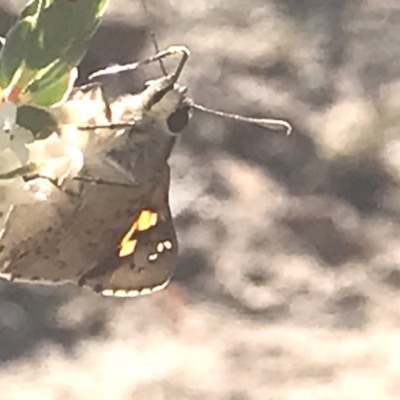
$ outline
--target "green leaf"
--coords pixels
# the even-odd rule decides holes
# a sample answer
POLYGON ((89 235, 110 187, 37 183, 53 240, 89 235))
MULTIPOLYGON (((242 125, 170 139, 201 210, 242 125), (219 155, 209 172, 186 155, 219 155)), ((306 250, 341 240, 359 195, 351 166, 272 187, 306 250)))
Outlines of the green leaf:
POLYGON ((64 59, 68 55, 70 51, 74 51, 75 47, 81 47, 81 42, 87 42, 97 29, 100 19, 108 4, 108 0, 54 0, 48 7, 44 8, 38 17, 33 35, 33 44, 26 59, 26 64, 29 69, 38 70, 43 68, 58 58, 64 59))
POLYGON ((44 0, 31 0, 25 7, 23 11, 21 13, 19 19, 24 19, 28 17, 33 17, 36 19, 41 10, 46 6, 46 1, 44 0))
POLYGON ((65 63, 58 60, 53 63, 46 68, 42 69, 39 73, 37 73, 35 77, 29 84, 23 93, 33 93, 44 89, 67 74, 71 69, 68 64, 65 63))
MULTIPOLYGON (((109 0, 31 0, 21 14, 20 20, 11 29, 6 38, 6 42, 0 53, 0 88, 6 88, 11 84, 16 85, 16 93, 35 94, 33 97, 43 100, 42 96, 49 86, 53 85, 59 88, 68 86, 59 82, 69 82, 69 72, 73 67, 77 66, 85 54, 91 36, 95 33, 109 0)), ((60 97, 52 95, 48 98, 60 97)), ((55 93, 52 88, 49 93, 55 93)))
POLYGON ((30 36, 32 32, 32 21, 29 17, 28 19, 19 21, 11 28, 6 37, 6 43, 2 48, 0 54, 0 87, 5 88, 9 85, 18 69, 22 68, 25 56, 29 52, 30 36))
POLYGON ((49 107, 64 101, 68 97, 72 90, 78 74, 76 67, 71 70, 58 77, 58 79, 47 80, 47 85, 38 85, 34 92, 30 92, 31 102, 36 105, 44 107, 49 107))
POLYGON ((36 139, 41 139, 46 137, 53 132, 57 124, 52 117, 48 112, 42 109, 31 106, 25 105, 18 107, 16 121, 18 125, 23 127, 31 131, 34 135, 36 139))
POLYGON ((22 69, 25 59, 30 50, 34 30, 36 21, 39 14, 46 4, 46 0, 31 0, 22 11, 19 19, 8 32, 6 36, 6 41, 0 52, 0 87, 5 88, 11 83, 17 70, 22 69))
POLYGON ((30 83, 24 92, 27 93, 33 93, 43 89, 48 86, 54 81, 59 79, 71 70, 71 66, 78 65, 81 59, 86 52, 87 44, 86 42, 82 42, 79 46, 76 46, 64 55, 64 61, 60 60, 60 59, 41 70, 37 73, 35 77, 30 83))

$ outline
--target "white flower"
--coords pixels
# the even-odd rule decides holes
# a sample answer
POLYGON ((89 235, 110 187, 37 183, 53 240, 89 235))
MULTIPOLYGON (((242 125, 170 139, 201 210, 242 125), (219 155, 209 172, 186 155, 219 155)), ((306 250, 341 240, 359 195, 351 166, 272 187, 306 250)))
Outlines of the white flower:
POLYGON ((48 138, 41 140, 37 140, 27 146, 29 151, 29 162, 36 164, 36 172, 41 176, 56 180, 60 183, 66 179, 71 179, 76 176, 83 167, 84 159, 82 152, 79 148, 63 141, 58 134, 54 132, 48 138))
POLYGON ((49 109, 49 112, 59 125, 73 124, 79 126, 87 125, 92 118, 97 118, 96 121, 103 117, 98 124, 105 124, 108 122, 105 116, 105 105, 103 99, 88 99, 84 98, 82 99, 75 99, 69 100, 60 106, 49 109))
POLYGON ((29 153, 26 145, 33 142, 34 138, 32 132, 16 124, 17 108, 15 104, 11 102, 4 102, 0 109, 0 152, 9 149, 14 153, 19 160, 21 165, 25 165, 29 157, 29 153))
MULTIPOLYGON (((26 188, 26 184, 21 175, 6 179, 0 179, 0 205, 5 205, 26 204, 35 201, 35 196, 31 193, 27 192, 26 188)), ((0 152, 0 174, 6 174, 19 168, 21 165, 20 161, 15 154, 10 148, 7 148, 0 152)))
MULTIPOLYGON (((35 165, 35 172, 42 177, 51 179, 60 183, 77 175, 83 166, 84 158, 76 139, 80 133, 74 125, 61 126, 62 134, 53 133, 44 140, 34 140, 33 134, 28 130, 17 125, 16 121, 17 113, 17 108, 13 103, 7 102, 0 107, 0 177, 0 199, 0 210, 18 204, 25 204, 41 200, 46 200, 50 192, 54 190, 54 186, 46 179, 37 179, 27 182, 17 173, 18 169, 28 164, 35 165)), ((3 229, 0 215, 0 238, 3 229)))
POLYGON ((21 167, 21 162, 15 153, 9 148, 5 148, 0 151, 0 173, 1 175, 6 174, 17 169, 17 168, 21 167))
MULTIPOLYGON (((26 164, 29 156, 29 152, 26 145, 33 141, 33 134, 28 130, 19 126, 16 124, 17 108, 12 102, 5 102, 0 108, 0 175, 5 175, 16 170, 26 164)), ((2 208, 8 209, 8 207, 17 204, 23 204, 28 203, 34 200, 33 196, 24 189, 25 183, 22 176, 17 175, 11 178, 0 179, 0 204, 2 208)), ((0 227, 1 231, 5 227, 0 227)))

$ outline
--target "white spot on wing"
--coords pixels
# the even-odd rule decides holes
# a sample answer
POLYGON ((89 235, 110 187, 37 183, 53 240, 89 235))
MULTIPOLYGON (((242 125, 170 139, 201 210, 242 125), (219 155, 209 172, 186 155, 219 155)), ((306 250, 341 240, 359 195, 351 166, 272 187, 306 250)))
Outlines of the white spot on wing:
POLYGON ((12 281, 13 277, 14 276, 10 273, 0 273, 0 278, 2 278, 9 281, 12 281))
POLYGON ((148 295, 153 293, 153 288, 145 288, 140 291, 140 295, 148 295))
POLYGON ((100 293, 104 296, 114 296, 114 290, 110 289, 106 289, 104 290, 100 293))
POLYGON ((127 297, 136 297, 140 295, 140 292, 137 290, 131 290, 127 292, 127 297))
POLYGON ((160 285, 156 286, 151 289, 152 293, 157 292, 162 290, 168 286, 170 282, 170 279, 167 280, 160 285))
POLYGON ((164 282, 160 285, 150 288, 144 288, 141 290, 129 290, 119 289, 115 290, 111 289, 105 289, 100 293, 104 296, 108 296, 121 298, 125 298, 129 297, 131 298, 140 296, 144 295, 148 295, 162 290, 167 287, 170 281, 169 278, 168 280, 164 282))
POLYGON ((158 256, 155 252, 154 254, 151 254, 148 256, 148 260, 151 261, 155 261, 158 257, 158 256))
POLYGON ((127 297, 127 291, 122 289, 119 289, 114 292, 114 297, 127 297))
POLYGON ((156 249, 158 250, 156 251, 160 253, 163 252, 164 248, 164 244, 161 242, 160 241, 157 245, 156 249))
POLYGON ((168 240, 167 240, 163 242, 164 247, 169 250, 173 249, 172 248, 172 242, 168 240))

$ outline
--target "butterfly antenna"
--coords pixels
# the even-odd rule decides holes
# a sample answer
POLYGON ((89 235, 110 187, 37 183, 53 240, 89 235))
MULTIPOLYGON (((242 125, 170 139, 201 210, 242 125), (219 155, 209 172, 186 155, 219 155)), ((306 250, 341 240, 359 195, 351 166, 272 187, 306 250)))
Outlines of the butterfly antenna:
POLYGON ((222 117, 230 119, 237 121, 249 123, 258 125, 265 128, 273 130, 285 130, 287 135, 290 135, 292 131, 292 126, 286 121, 277 119, 261 118, 256 118, 246 117, 236 114, 232 114, 216 110, 210 109, 204 106, 197 104, 190 100, 189 101, 189 106, 192 108, 211 115, 222 117))
MULTIPOLYGON (((151 39, 155 50, 155 52, 157 55, 160 51, 157 40, 156 35, 152 30, 150 34, 151 35, 151 39)), ((145 0, 142 0, 141 3, 145 13, 146 19, 149 20, 149 16, 150 14, 148 10, 147 5, 145 0)), ((158 60, 160 67, 161 70, 164 76, 167 76, 168 74, 165 67, 163 62, 161 58, 160 60, 158 60)))
POLYGON ((154 56, 153 56, 141 61, 129 64, 123 65, 114 65, 101 70, 95 72, 90 75, 88 79, 93 79, 97 77, 102 76, 116 74, 123 72, 131 71, 143 66, 150 64, 156 61, 162 60, 164 58, 172 56, 181 56, 182 58, 174 75, 179 76, 187 60, 190 55, 190 52, 187 47, 183 46, 171 46, 167 49, 159 52, 154 56))
MULTIPOLYGON (((156 54, 157 54, 160 52, 156 36, 157 35, 153 32, 151 32, 151 37, 152 41, 156 54)), ((162 59, 160 59, 158 60, 160 68, 164 76, 167 76, 168 74, 162 59)))

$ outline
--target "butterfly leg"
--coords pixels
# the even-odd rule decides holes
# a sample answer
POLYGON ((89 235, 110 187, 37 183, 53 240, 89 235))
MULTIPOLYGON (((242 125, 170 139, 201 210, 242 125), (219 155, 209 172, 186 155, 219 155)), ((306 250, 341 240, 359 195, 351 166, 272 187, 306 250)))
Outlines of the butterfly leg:
POLYGON ((78 181, 96 185, 106 185, 111 186, 126 187, 130 188, 138 186, 134 183, 126 183, 113 181, 105 180, 101 178, 96 178, 91 176, 85 175, 81 175, 83 176, 77 176, 73 178, 76 181, 78 181))
MULTIPOLYGON (((87 175, 80 175, 82 176, 77 176, 72 179, 76 183, 80 182, 95 185, 101 185, 123 187, 131 188, 139 186, 134 183, 126 183, 107 180, 101 178, 97 178, 87 175)), ((28 177, 23 177, 26 182, 32 181, 36 179, 44 179, 54 186, 53 187, 69 196, 74 197, 80 197, 80 190, 78 190, 66 187, 55 179, 54 179, 36 174, 28 177)))
POLYGON ((38 180, 44 180, 50 183, 52 187, 61 192, 71 197, 78 197, 79 195, 78 191, 74 189, 65 187, 59 180, 50 177, 37 174, 32 174, 23 177, 24 181, 31 185, 31 190, 34 190, 37 184, 38 189, 36 190, 39 192, 44 192, 42 186, 38 180))

